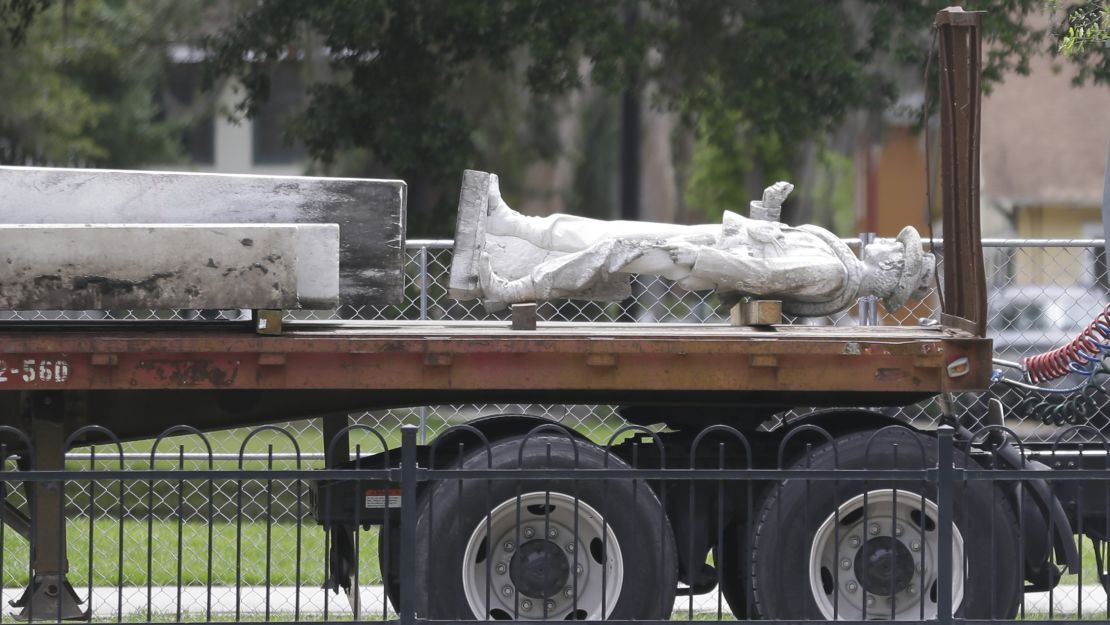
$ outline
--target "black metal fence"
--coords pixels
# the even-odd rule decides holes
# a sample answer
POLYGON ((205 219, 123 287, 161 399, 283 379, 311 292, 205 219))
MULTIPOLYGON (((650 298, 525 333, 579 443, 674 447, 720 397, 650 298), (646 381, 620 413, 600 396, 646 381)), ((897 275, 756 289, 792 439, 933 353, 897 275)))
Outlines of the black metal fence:
POLYGON ((11 428, 0 429, 0 496, 26 491, 29 503, 0 507, 0 579, 17 612, 0 616, 56 622, 78 610, 96 621, 133 622, 381 621, 434 624, 472 620, 613 620, 642 623, 670 620, 889 620, 972 622, 1024 619, 1107 620, 1105 544, 1110 535, 1110 440, 1086 425, 1063 429, 1052 443, 1027 447, 1003 427, 922 432, 899 426, 854 433, 805 425, 783 433, 741 433, 724 425, 686 433, 625 426, 599 446, 553 423, 495 441, 471 425, 454 426, 426 446, 417 444, 417 427, 403 427, 399 448, 373 429, 355 425, 348 434, 361 434, 350 463, 317 469, 302 460, 297 436, 275 426, 254 429, 243 442, 234 469, 217 468, 207 436, 188 427, 169 430, 144 464, 101 427, 84 428, 69 437, 74 449, 63 471, 15 470, 34 454, 27 437, 11 428), (35 493, 63 490, 57 511, 36 504, 35 493), (220 521, 215 510, 234 508, 234 519, 220 521), (165 460, 166 447, 176 447, 177 461, 165 460))

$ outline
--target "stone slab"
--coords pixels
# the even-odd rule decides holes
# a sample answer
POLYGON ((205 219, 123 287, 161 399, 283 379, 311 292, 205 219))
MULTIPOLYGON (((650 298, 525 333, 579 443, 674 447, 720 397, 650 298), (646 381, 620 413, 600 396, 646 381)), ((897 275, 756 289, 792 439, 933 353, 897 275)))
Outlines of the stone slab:
POLYGON ((340 303, 357 306, 397 304, 402 301, 407 185, 398 180, 272 176, 50 168, 0 167, 0 224, 161 224, 334 223, 340 227, 340 303))
POLYGON ((265 309, 330 308, 339 301, 339 227, 334 224, 276 224, 266 225, 184 224, 76 225, 0 225, 0 309, 37 310, 137 309, 265 309))
POLYGON ((449 297, 460 300, 475 299, 481 297, 482 293, 478 277, 478 263, 484 247, 485 229, 489 188, 498 181, 496 175, 474 170, 464 170, 458 206, 452 261, 449 277, 449 297))

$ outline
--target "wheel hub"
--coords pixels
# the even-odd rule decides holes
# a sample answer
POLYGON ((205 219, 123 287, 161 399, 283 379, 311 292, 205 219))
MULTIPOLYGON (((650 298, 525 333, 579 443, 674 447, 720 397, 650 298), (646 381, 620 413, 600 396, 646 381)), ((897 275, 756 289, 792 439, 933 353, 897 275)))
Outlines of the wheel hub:
MULTIPOLYGON (((810 551, 809 574, 810 590, 823 616, 828 620, 873 618, 878 615, 896 620, 920 618, 923 610, 926 621, 936 618, 938 606, 935 590, 939 580, 939 509, 935 503, 915 492, 893 489, 879 489, 853 496, 836 508, 816 530, 810 551)), ((952 601, 954 606, 962 604, 964 589, 964 541, 958 526, 952 523, 952 601)))
POLYGON ((910 586, 914 576, 915 562, 909 549, 900 541, 888 536, 882 536, 868 540, 856 554, 854 561, 854 572, 864 590, 875 595, 884 596, 892 596, 902 592, 910 586))
POLYGON ((477 619, 565 620, 601 620, 608 617, 620 596, 624 575, 620 546, 612 527, 605 524, 600 514, 586 502, 564 493, 539 491, 520 494, 497 505, 474 529, 467 544, 462 563, 462 580, 467 602, 477 619))
POLYGON ((559 546, 547 540, 536 539, 525 542, 515 553, 510 562, 510 577, 518 592, 531 598, 542 599, 550 598, 563 591, 570 577, 570 562, 559 546))

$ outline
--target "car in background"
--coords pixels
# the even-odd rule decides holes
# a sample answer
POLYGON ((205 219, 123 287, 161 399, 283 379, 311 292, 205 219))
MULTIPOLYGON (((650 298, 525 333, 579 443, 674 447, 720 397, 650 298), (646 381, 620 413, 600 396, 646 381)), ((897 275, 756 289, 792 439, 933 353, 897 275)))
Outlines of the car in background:
POLYGON ((988 337, 994 338, 994 350, 996 357, 1016 361, 1024 357, 1046 352, 1066 344, 1082 332, 1104 309, 1108 302, 1107 292, 1100 286, 1019 285, 1002 287, 988 292, 988 337))

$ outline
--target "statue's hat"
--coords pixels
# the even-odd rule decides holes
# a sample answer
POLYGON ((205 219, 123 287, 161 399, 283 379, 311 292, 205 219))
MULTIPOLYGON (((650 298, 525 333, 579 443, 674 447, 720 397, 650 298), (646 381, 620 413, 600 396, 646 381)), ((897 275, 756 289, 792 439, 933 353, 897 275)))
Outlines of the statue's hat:
POLYGON ((882 300, 888 311, 896 311, 904 305, 913 293, 919 289, 922 278, 922 273, 930 270, 925 265, 920 235, 913 226, 905 226, 895 239, 902 244, 904 261, 901 274, 897 284, 891 294, 882 300))

